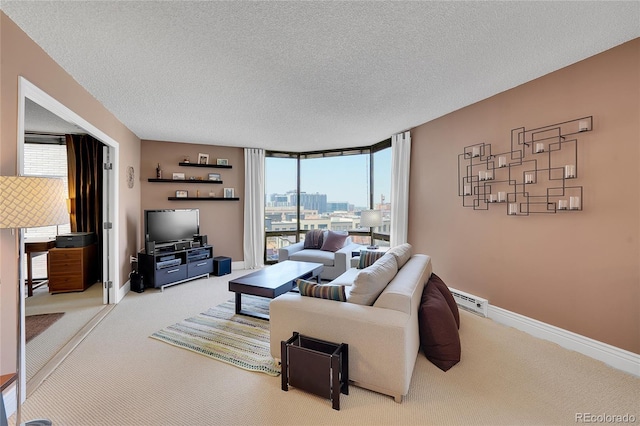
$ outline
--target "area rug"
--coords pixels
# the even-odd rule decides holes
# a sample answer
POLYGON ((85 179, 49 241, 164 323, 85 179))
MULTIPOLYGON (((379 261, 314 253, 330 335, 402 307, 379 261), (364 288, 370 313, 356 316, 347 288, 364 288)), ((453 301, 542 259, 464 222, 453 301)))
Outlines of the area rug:
MULTIPOLYGON (((153 333, 150 337, 172 345, 192 351, 246 370, 261 372, 273 376, 278 376, 281 371, 270 354, 269 333, 269 321, 235 314, 235 300, 229 300, 204 312, 158 331, 153 333)), ((268 305, 269 299, 247 296, 243 296, 242 301, 243 308, 262 313, 268 314, 268 305)))
POLYGON ((45 314, 31 315, 25 317, 25 338, 26 342, 28 342, 40 334, 48 328, 64 315, 64 313, 49 313, 45 314))

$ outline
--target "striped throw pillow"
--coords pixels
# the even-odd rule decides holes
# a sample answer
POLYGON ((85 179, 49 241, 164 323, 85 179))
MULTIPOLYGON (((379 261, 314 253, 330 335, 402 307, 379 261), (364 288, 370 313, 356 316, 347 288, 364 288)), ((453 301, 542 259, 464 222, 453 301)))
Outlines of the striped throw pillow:
POLYGON ((360 257, 358 267, 358 269, 364 269, 368 267, 385 254, 384 252, 376 251, 372 251, 362 250, 360 253, 360 257))
POLYGON ((302 296, 307 296, 338 301, 346 302, 346 298, 345 287, 342 285, 322 285, 304 280, 298 278, 297 283, 299 291, 302 296))

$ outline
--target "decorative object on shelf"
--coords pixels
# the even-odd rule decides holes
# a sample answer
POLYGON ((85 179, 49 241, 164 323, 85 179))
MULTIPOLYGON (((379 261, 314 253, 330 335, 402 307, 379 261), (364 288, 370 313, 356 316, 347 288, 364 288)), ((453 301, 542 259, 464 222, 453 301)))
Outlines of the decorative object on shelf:
POLYGON ((128 166, 127 171, 127 184, 128 188, 133 188, 134 186, 135 178, 135 174, 134 167, 132 166, 128 166))
POLYGON ((183 173, 173 173, 172 175, 172 179, 175 180, 185 180, 185 174, 183 173))
POLYGON ((221 179, 221 175, 218 173, 209 173, 208 176, 208 180, 211 180, 216 181, 221 179))
POLYGON ((205 165, 207 165, 209 162, 209 154, 198 153, 198 164, 205 165))
POLYGON ((190 157, 188 156, 184 156, 183 161, 181 162, 189 164, 190 162, 190 157))
POLYGON ((211 191, 209 193, 209 197, 213 198, 214 196, 215 198, 215 192, 211 191))
POLYGON ((217 159, 217 160, 216 164, 219 165, 228 165, 228 159, 217 159))
POLYGON ((162 171, 160 165, 160 163, 158 163, 156 170, 156 178, 158 179, 162 179, 162 171))
POLYGON ((234 188, 224 188, 224 198, 234 198, 234 188))
POLYGON ((491 143, 480 143, 464 147, 463 152, 458 155, 458 195, 462 197, 464 207, 470 207, 476 210, 488 210, 491 203, 505 203, 507 215, 527 216, 533 213, 555 213, 559 211, 582 211, 583 186, 568 185, 569 179, 578 179, 578 141, 575 135, 593 130, 593 116, 588 116, 532 129, 522 127, 511 130, 511 145, 510 150, 493 155, 491 143), (547 152, 549 155, 534 155, 547 152))
POLYGON ((190 167, 211 168, 226 169, 230 169, 233 167, 230 165, 208 164, 188 163, 181 162, 180 161, 179 166, 186 167, 190 167))
POLYGON ((379 247, 375 243, 373 232, 375 227, 381 226, 383 222, 382 213, 380 210, 370 209, 372 210, 362 210, 361 212, 360 227, 369 227, 371 236, 371 244, 366 248, 371 249, 376 249, 379 247))
POLYGON ((187 198, 188 196, 188 191, 186 190, 177 190, 176 193, 176 197, 179 198, 187 198))

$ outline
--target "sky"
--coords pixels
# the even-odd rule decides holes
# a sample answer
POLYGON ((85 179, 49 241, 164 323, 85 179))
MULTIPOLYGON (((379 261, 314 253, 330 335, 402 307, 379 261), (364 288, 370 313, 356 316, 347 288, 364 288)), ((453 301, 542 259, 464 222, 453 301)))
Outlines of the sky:
MULTIPOLYGON (((358 207, 367 207, 369 203, 368 199, 369 189, 369 154, 337 157, 330 157, 301 160, 301 191, 309 193, 326 193, 328 202, 347 202, 358 207)), ((265 170, 266 178, 266 194, 281 193, 296 189, 296 159, 287 159, 267 157, 265 170)), ((391 158, 391 149, 386 149, 374 154, 374 203, 380 203, 380 195, 384 194, 386 202, 390 202, 391 158)))

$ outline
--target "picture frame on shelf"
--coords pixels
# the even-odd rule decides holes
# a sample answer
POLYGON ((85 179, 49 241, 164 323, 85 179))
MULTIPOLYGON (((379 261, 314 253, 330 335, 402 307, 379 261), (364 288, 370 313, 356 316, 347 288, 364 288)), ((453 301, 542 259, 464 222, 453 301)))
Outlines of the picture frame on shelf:
POLYGON ((228 165, 228 159, 223 159, 219 158, 221 159, 217 159, 216 164, 219 165, 228 165))
POLYGON ((234 198, 234 188, 224 188, 224 198, 234 198))
POLYGON ((188 191, 186 190, 176 190, 176 198, 187 198, 188 196, 188 191))
POLYGON ((183 173, 173 173, 172 175, 172 179, 175 180, 185 180, 185 174, 183 173))
POLYGON ((199 153, 198 156, 198 164, 206 165, 209 164, 209 154, 199 153))
POLYGON ((208 176, 208 180, 213 181, 217 181, 221 180, 221 175, 218 173, 209 173, 208 176))

